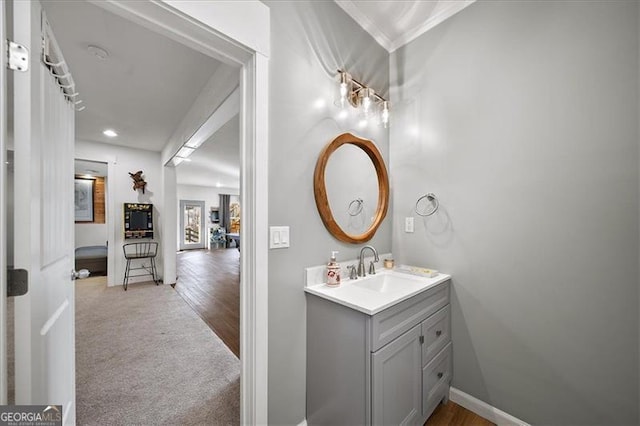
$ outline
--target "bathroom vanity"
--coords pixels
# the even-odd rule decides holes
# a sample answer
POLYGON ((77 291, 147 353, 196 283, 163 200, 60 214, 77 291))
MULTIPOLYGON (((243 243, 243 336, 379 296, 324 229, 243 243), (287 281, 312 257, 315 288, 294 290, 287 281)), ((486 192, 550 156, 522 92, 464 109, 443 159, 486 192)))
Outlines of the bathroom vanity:
POLYGON ((345 281, 339 288, 331 288, 323 284, 309 285, 305 288, 307 303, 307 424, 382 425, 423 424, 442 400, 447 400, 452 373, 452 352, 450 330, 450 275, 440 274, 433 278, 418 277, 384 269, 375 275, 345 281))

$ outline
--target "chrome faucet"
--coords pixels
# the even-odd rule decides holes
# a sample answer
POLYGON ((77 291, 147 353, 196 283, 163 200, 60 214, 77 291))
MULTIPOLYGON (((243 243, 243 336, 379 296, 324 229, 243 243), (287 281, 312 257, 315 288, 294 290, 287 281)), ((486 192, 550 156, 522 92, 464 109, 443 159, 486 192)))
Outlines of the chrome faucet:
POLYGON ((358 271, 358 276, 362 277, 366 276, 365 270, 364 259, 364 253, 366 249, 370 249, 374 255, 374 261, 371 262, 369 272, 371 274, 375 274, 375 268, 373 264, 374 262, 378 262, 379 258, 377 250, 371 245, 367 245, 361 249, 359 258, 358 271))

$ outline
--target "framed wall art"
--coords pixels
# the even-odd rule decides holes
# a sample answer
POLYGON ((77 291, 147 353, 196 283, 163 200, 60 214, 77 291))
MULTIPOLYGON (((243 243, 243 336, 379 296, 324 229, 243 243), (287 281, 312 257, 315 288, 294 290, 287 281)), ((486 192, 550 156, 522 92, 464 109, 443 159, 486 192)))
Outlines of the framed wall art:
POLYGON ((88 179, 76 178, 75 181, 75 222, 94 222, 94 202, 93 198, 94 190, 94 179, 88 179))

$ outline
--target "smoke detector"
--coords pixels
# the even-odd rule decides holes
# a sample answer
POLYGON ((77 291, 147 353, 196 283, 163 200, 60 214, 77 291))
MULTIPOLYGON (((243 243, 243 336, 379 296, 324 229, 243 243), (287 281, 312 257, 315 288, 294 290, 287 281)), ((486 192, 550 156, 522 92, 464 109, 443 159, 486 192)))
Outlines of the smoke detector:
POLYGON ((109 56, 109 52, 104 49, 100 47, 93 45, 89 45, 87 48, 88 52, 99 59, 100 60, 106 60, 109 56))

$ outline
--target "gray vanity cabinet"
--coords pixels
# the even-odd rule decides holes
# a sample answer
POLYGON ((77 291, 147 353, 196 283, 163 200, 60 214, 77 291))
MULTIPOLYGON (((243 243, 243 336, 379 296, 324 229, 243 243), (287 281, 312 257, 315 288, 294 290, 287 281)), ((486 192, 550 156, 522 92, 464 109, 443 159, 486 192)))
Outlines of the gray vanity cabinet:
POLYGON ((441 400, 447 399, 451 377, 451 363, 449 281, 446 281, 373 315, 367 314, 307 292, 307 424, 312 425, 422 425, 441 400))
POLYGON ((416 424, 422 416, 421 398, 422 394, 422 384, 421 375, 415 373, 421 369, 421 347, 419 338, 421 334, 420 326, 416 326, 371 355, 372 359, 372 423, 378 425, 395 425, 416 424))

